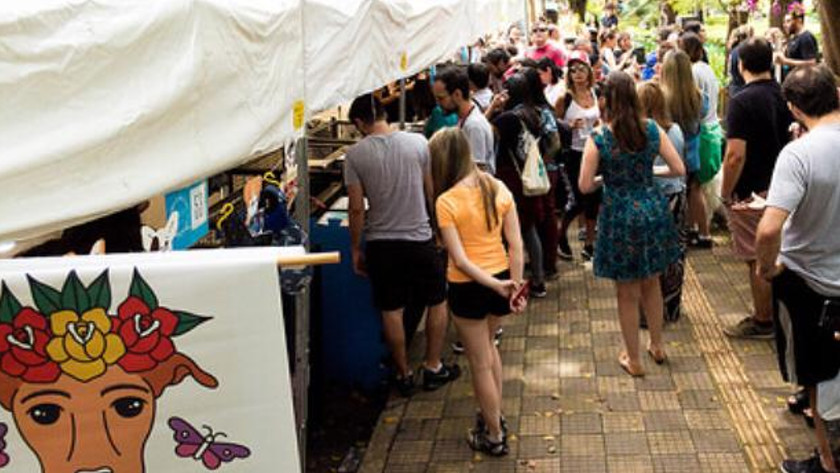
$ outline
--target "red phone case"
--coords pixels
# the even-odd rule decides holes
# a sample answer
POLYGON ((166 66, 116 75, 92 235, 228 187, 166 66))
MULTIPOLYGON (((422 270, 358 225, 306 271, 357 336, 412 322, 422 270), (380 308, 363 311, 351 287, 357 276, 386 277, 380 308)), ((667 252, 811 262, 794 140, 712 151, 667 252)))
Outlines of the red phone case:
POLYGON ((522 300, 527 300, 529 296, 530 290, 530 282, 526 281, 518 291, 513 295, 512 300, 513 304, 518 304, 522 300))

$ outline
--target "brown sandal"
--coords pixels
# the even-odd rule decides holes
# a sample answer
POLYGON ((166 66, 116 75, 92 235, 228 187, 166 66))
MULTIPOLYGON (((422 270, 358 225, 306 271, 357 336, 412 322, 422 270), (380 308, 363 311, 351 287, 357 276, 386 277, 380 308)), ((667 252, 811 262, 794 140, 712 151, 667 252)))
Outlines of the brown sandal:
POLYGON ((649 355, 657 365, 663 365, 667 360, 667 356, 664 350, 660 348, 661 349, 655 350, 649 346, 647 350, 649 355))
POLYGON ((645 375, 644 370, 640 367, 634 368, 631 363, 629 356, 624 351, 619 355, 618 362, 623 369, 628 374, 633 377, 642 377, 645 375))

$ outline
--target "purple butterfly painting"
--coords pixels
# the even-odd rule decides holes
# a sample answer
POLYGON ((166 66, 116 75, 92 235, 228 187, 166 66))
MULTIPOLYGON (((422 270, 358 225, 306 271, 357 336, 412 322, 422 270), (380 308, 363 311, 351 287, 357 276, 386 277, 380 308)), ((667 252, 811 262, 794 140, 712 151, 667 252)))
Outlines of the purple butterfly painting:
POLYGON ((9 464, 10 460, 9 456, 5 452, 6 445, 5 438, 8 428, 5 423, 0 423, 0 468, 2 468, 9 464))
POLYGON ((174 439, 178 444, 175 451, 179 457, 190 458, 202 462, 207 469, 216 470, 224 463, 228 463, 236 459, 244 459, 250 457, 251 451, 247 447, 237 444, 216 442, 216 438, 227 436, 223 433, 214 433, 209 426, 202 426, 207 431, 207 435, 203 435, 185 420, 177 417, 169 418, 168 424, 174 432, 174 439))

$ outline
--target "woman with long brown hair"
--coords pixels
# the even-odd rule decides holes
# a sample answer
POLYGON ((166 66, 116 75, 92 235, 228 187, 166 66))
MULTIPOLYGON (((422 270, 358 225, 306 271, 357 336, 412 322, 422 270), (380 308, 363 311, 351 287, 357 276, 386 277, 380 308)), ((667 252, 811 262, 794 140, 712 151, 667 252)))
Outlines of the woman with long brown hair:
MULTIPOLYGON (((664 301, 664 321, 675 322, 681 317, 681 300, 684 275, 685 254, 687 246, 687 235, 686 216, 687 212, 686 189, 686 183, 684 177, 675 177, 669 178, 655 177, 654 181, 666 196, 668 203, 668 207, 679 233, 680 257, 663 271, 660 277, 660 284, 664 301)), ((653 121, 662 129, 684 162, 684 137, 679 125, 670 119, 665 100, 661 87, 656 82, 647 82, 637 86, 640 102, 642 116, 653 121)), ((655 166, 662 166, 666 164, 662 157, 658 156, 655 162, 655 166)))
POLYGON ((700 160, 700 136, 703 118, 707 113, 709 105, 695 81, 690 58, 684 51, 675 50, 668 53, 665 57, 661 75, 661 83, 671 117, 682 129, 685 139, 685 155, 687 167, 689 188, 688 194, 690 223, 697 229, 692 239, 692 245, 703 248, 710 248, 712 244, 710 233, 709 220, 706 215, 706 203, 698 176, 701 167, 700 160))
POLYGON ((643 376, 644 372, 639 353, 639 307, 644 309, 650 331, 649 354, 657 364, 665 363, 666 357, 662 340, 663 302, 658 278, 660 273, 680 256, 677 230, 669 213, 665 196, 653 181, 655 157, 661 156, 667 164, 666 176, 682 176, 685 172, 683 162, 663 131, 652 120, 643 120, 633 78, 624 72, 616 71, 608 76, 603 92, 605 100, 605 126, 587 140, 579 183, 581 191, 589 193, 597 189, 596 172, 601 171, 604 187, 604 201, 599 217, 599 225, 594 262, 594 275, 611 279, 616 282, 619 317, 625 347, 618 360, 623 369, 632 376, 643 376))
POLYGON ((514 297, 523 284, 523 245, 513 196, 504 184, 478 168, 474 162, 466 136, 459 128, 447 128, 436 133, 429 143, 436 214, 441 236, 449 255, 447 278, 449 282, 448 298, 455 326, 469 362, 474 390, 480 409, 475 428, 470 431, 468 442, 473 449, 495 456, 507 455, 508 449, 505 423, 501 413, 502 391, 502 368, 500 355, 494 343, 494 335, 504 316, 525 311, 526 299, 514 297))

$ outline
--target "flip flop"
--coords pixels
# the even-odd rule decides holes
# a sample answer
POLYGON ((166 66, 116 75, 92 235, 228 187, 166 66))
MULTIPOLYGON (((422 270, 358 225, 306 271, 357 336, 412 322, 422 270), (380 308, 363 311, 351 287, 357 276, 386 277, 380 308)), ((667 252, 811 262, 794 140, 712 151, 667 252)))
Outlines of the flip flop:
POLYGON ((803 414, 804 410, 810 407, 810 399, 807 390, 803 389, 792 395, 787 399, 788 408, 792 413, 797 414, 803 414))
POLYGON ((618 362, 625 372, 632 377, 643 377, 645 374, 643 370, 633 370, 630 364, 630 360, 627 354, 622 352, 619 356, 618 362))
POLYGON ((654 350, 650 347, 648 347, 647 351, 649 355, 657 365, 663 365, 667 360, 667 355, 664 350, 660 349, 658 350, 654 350))

